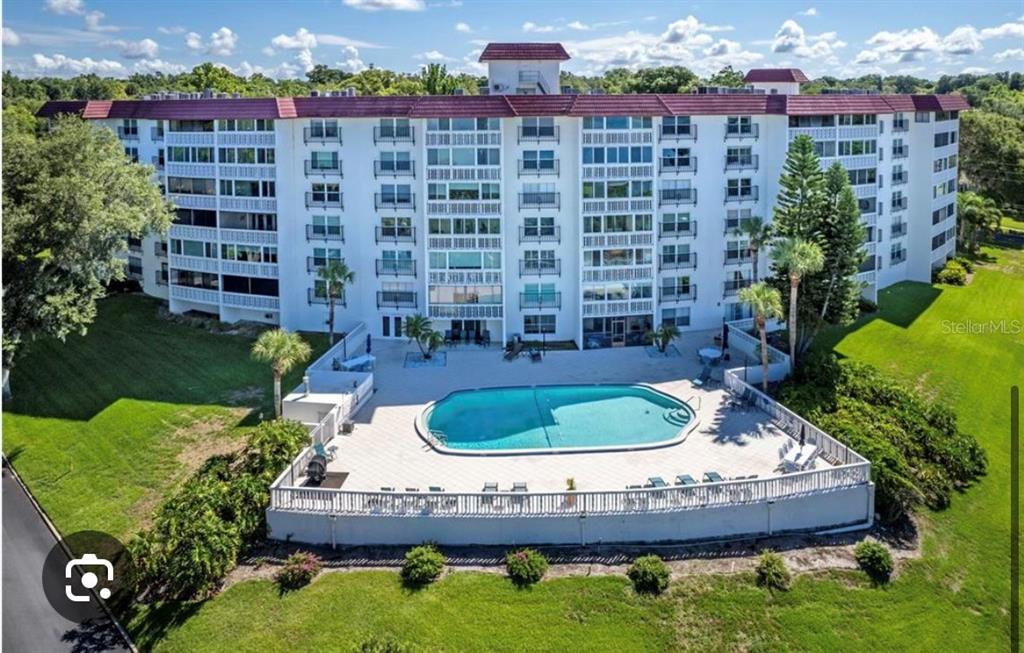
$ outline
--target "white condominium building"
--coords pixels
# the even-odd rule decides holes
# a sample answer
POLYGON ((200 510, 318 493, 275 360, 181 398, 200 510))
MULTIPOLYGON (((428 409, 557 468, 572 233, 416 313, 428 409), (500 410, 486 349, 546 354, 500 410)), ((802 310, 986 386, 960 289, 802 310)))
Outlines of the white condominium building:
MULTIPOLYGON (((867 260, 860 275, 867 297, 900 280, 928 281, 932 268, 954 254, 959 111, 969 107, 960 96, 851 94, 799 95, 804 75, 796 69, 750 71, 745 89, 705 89, 693 94, 607 95, 571 93, 559 88, 559 65, 570 57, 559 44, 490 44, 480 57, 490 68, 487 95, 360 97, 351 92, 306 97, 257 99, 181 93, 130 101, 49 102, 39 114, 76 113, 115 130, 131 156, 155 166, 158 182, 178 211, 168 236, 130 242, 129 269, 149 294, 167 299, 172 312, 207 312, 227 321, 256 320, 295 330, 326 331, 326 299, 316 271, 329 260, 344 260, 357 276, 336 308, 339 325, 363 320, 376 337, 401 337, 407 316, 422 313, 454 338, 502 342, 512 337, 572 341, 582 348, 640 344, 650 328, 666 321, 685 329, 707 329, 746 315, 736 293, 753 280, 752 254, 737 228, 749 216, 770 220, 788 144, 801 133, 812 137, 824 167, 837 160, 848 170, 867 230, 867 260)), ((758 276, 768 273, 768 256, 760 256, 758 276)))

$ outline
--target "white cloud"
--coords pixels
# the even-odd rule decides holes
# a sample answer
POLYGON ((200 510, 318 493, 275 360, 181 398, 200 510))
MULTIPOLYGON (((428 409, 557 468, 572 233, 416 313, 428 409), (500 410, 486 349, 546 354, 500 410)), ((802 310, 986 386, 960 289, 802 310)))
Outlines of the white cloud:
POLYGON ((314 61, 312 52, 309 48, 300 50, 296 55, 296 58, 303 70, 307 72, 311 70, 315 67, 315 61, 314 61))
POLYGON ((776 53, 790 53, 797 57, 804 58, 827 58, 833 55, 835 50, 843 48, 847 45, 844 41, 840 40, 836 32, 827 32, 817 35, 807 35, 804 29, 795 20, 785 20, 777 31, 771 44, 772 51, 776 53))
POLYGON ((522 31, 528 33, 549 33, 554 32, 558 29, 551 25, 539 25, 533 22, 528 21, 523 23, 522 27, 522 31))
POLYGON ((160 33, 168 35, 175 35, 182 34, 186 32, 185 28, 181 26, 161 26, 157 28, 160 33))
POLYGON ((470 25, 464 22, 457 22, 454 27, 455 31, 463 33, 472 33, 472 29, 470 25))
POLYGON ((91 11, 85 15, 84 19, 86 31, 93 32, 111 32, 120 31, 119 27, 111 25, 104 25, 100 23, 105 17, 104 13, 100 11, 91 11))
POLYGON ((970 26, 962 26, 954 29, 943 41, 943 51, 949 54, 960 55, 973 54, 982 48, 979 32, 970 26))
POLYGON ((56 54, 49 56, 37 53, 32 56, 33 63, 37 72, 43 74, 59 76, 72 76, 82 74, 94 73, 102 75, 119 75, 125 72, 124 66, 119 62, 105 59, 97 60, 87 57, 80 59, 69 58, 62 54, 56 54))
POLYGON ((183 73, 189 70, 187 66, 158 59, 144 59, 135 63, 132 71, 145 74, 150 73, 179 74, 183 73))
POLYGON ((268 46, 265 47, 261 49, 261 51, 265 56, 273 56, 277 53, 276 52, 272 47, 268 46))
POLYGON ((185 43, 187 48, 195 52, 203 52, 210 55, 217 56, 228 56, 232 55, 237 44, 238 38, 237 34, 227 27, 221 27, 210 35, 209 41, 205 42, 199 33, 193 32, 189 32, 185 37, 185 43))
POLYGON ((289 62, 284 62, 274 67, 269 68, 258 65, 251 64, 247 61, 243 61, 236 67, 232 68, 227 66, 222 66, 236 74, 245 77, 249 77, 257 74, 276 79, 289 79, 299 77, 302 71, 296 65, 289 62))
POLYGON ((358 49, 353 46, 346 46, 343 50, 343 59, 336 63, 337 67, 347 72, 356 73, 366 69, 365 63, 360 59, 358 49))
POLYGON ((991 39, 1006 38, 1024 38, 1024 21, 1007 23, 994 27, 979 30, 970 25, 958 26, 944 37, 940 35, 927 26, 894 32, 884 31, 878 32, 866 42, 871 48, 861 51, 855 59, 855 63, 881 63, 888 64, 903 63, 920 59, 925 54, 933 54, 946 59, 939 59, 949 64, 952 60, 948 57, 974 55, 983 49, 983 41, 991 39))
POLYGON ((2 45, 6 47, 17 47, 21 42, 21 38, 15 31, 7 27, 2 27, 2 45))
POLYGON ((580 31, 588 31, 592 29, 592 27, 580 21, 576 20, 571 22, 567 25, 570 29, 580 31))
POLYGON ((60 15, 75 14, 83 14, 85 9, 83 0, 46 0, 46 6, 47 10, 60 15))
POLYGON ((315 48, 318 44, 316 35, 310 32, 305 28, 299 28, 293 36, 282 34, 275 37, 271 40, 271 44, 274 48, 285 49, 306 49, 315 48))
POLYGON ((992 28, 985 28, 980 31, 980 38, 984 39, 997 38, 1024 38, 1024 15, 1017 22, 1005 23, 1002 25, 992 28))
POLYGON ((993 56, 993 60, 1002 62, 1011 59, 1024 59, 1024 48, 1014 48, 1001 51, 993 56))
POLYGON ((798 12, 799 15, 809 17, 814 17, 818 15, 818 11, 815 7, 811 7, 803 11, 798 12))
POLYGON ((344 0, 344 4, 355 9, 366 11, 395 10, 396 11, 423 11, 426 7, 423 0, 344 0))
POLYGON ((707 56, 720 56, 737 52, 741 49, 740 44, 737 42, 726 39, 720 39, 702 52, 707 56))
POLYGON ((964 68, 959 72, 962 74, 973 74, 977 75, 984 74, 988 72, 986 68, 977 66, 969 66, 964 68))
POLYGON ((375 43, 358 40, 343 36, 333 34, 317 33, 316 37, 319 45, 337 46, 372 49, 383 48, 384 46, 375 43))
POLYGON ((663 34, 661 38, 664 43, 688 46, 705 46, 711 44, 713 40, 709 33, 732 31, 733 26, 715 26, 702 23, 692 14, 685 18, 672 22, 663 34))
POLYGON ((159 53, 159 45, 151 39, 146 38, 139 41, 133 41, 117 40, 104 43, 104 45, 118 48, 122 57, 132 59, 155 59, 159 53))
POLYGON ((436 50, 433 50, 413 55, 413 58, 420 60, 424 60, 432 62, 449 62, 457 60, 453 57, 448 56, 436 50))

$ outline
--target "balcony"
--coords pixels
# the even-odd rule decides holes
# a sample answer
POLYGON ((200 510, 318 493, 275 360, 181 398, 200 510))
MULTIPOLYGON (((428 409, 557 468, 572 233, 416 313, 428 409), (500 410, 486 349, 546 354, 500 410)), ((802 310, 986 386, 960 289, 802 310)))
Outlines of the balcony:
POLYGON ((306 237, 307 241, 320 240, 345 243, 344 226, 335 226, 306 224, 306 237))
POLYGON ((684 158, 677 157, 673 158, 659 157, 659 173, 664 175, 667 174, 692 174, 697 172, 697 157, 692 156, 684 158))
POLYGON ((726 125, 724 137, 726 140, 745 139, 759 139, 759 125, 755 123, 748 125, 726 125))
POLYGON ((382 143, 396 144, 397 143, 415 143, 415 131, 413 126, 375 126, 373 132, 373 139, 375 144, 382 143))
POLYGON ((549 142, 560 143, 560 130, 559 126, 519 126, 517 136, 518 142, 549 142))
POLYGON ((749 287, 753 284, 752 279, 732 279, 724 282, 723 286, 724 288, 723 295, 727 297, 736 295, 741 289, 749 287))
POLYGON ((908 227, 906 222, 900 222, 894 223, 891 226, 890 238, 896 238, 901 237, 906 235, 908 231, 908 227))
POLYGON ((736 202, 740 203, 747 202, 754 202, 758 201, 759 194, 759 190, 758 186, 740 187, 725 187, 724 203, 736 202))
POLYGON ((304 143, 308 144, 310 143, 335 144, 342 145, 342 133, 340 127, 336 130, 326 130, 322 128, 304 127, 303 134, 304 143))
POLYGON ((138 141, 139 139, 138 128, 126 128, 122 126, 117 126, 116 132, 119 139, 129 141, 138 141))
POLYGON ((688 126, 670 126, 662 125, 659 135, 659 141, 697 141, 697 125, 692 124, 688 126))
MULTIPOLYGON (((318 295, 314 288, 307 288, 307 303, 311 305, 316 304, 321 304, 326 305, 328 302, 326 295, 318 295)), ((347 306, 347 301, 344 291, 339 297, 335 298, 335 307, 343 307, 347 306)))
POLYGON ((682 188, 680 189, 661 189, 659 192, 659 206, 682 205, 697 205, 697 188, 682 188))
POLYGON ((376 259, 376 272, 377 276, 416 276, 416 266, 414 260, 376 259))
POLYGON ((305 192, 305 204, 306 208, 338 208, 343 209, 343 199, 341 193, 305 192))
POLYGON ((909 129, 909 121, 905 120, 901 120, 897 121, 894 121, 892 127, 892 132, 907 132, 909 129))
POLYGON ((904 170, 905 171, 892 172, 891 183, 894 186, 908 183, 909 172, 904 170))
POLYGON ((533 160, 527 161, 520 159, 518 162, 518 177, 529 176, 554 176, 558 177, 560 174, 560 160, 533 160))
POLYGON ((383 227, 379 226, 375 228, 375 243, 383 242, 394 243, 416 243, 415 227, 383 227))
POLYGON ((377 308, 412 309, 418 308, 417 293, 413 291, 377 291, 377 308))
POLYGON ((757 170, 759 166, 759 155, 753 155, 749 156, 725 156, 724 171, 753 170, 757 170))
POLYGON ((901 146, 893 146, 892 150, 892 159, 901 159, 909 157, 909 145, 903 145, 901 146))
POLYGON ((891 254, 890 261, 890 265, 896 265, 903 262, 907 261, 907 250, 903 249, 891 254))
POLYGON ((529 309, 561 309, 561 292, 554 292, 552 293, 520 293, 520 310, 529 309))
POLYGON ((659 290, 659 303, 670 303, 688 301, 695 301, 697 298, 697 287, 695 283, 683 286, 662 286, 659 290))
POLYGON ((549 242, 561 243, 561 230, 560 226, 519 226, 519 243, 530 242, 549 242))
POLYGON ((392 177, 410 177, 415 178, 415 166, 413 161, 388 161, 374 160, 374 178, 383 176, 392 177))
POLYGON ((561 272, 561 259, 555 259, 546 260, 542 259, 520 259, 519 264, 519 270, 520 276, 560 276, 561 272))
POLYGON ((519 194, 519 209, 560 209, 560 193, 556 192, 524 192, 519 194))
POLYGON ((659 226, 659 238, 667 239, 672 238, 683 238, 696 237, 697 233, 697 224, 692 221, 687 223, 661 223, 659 226))
POLYGON ((748 264, 753 262, 753 253, 749 250, 727 250, 724 251, 724 261, 725 265, 729 265, 748 264))
POLYGON ((899 198, 892 198, 890 207, 892 212, 906 210, 908 206, 908 197, 901 197, 899 198))
POLYGON ((414 193, 407 196, 399 196, 387 194, 375 193, 374 197, 376 209, 407 210, 415 210, 416 206, 414 193))
POLYGON ((306 177, 317 176, 328 177, 326 176, 339 177, 343 177, 342 162, 339 160, 326 165, 312 160, 305 160, 304 163, 306 177))
POLYGON ((307 258, 307 272, 312 273, 316 272, 321 268, 325 267, 331 260, 341 260, 339 259, 333 259, 309 256, 307 258))
POLYGON ((667 254, 659 255, 659 270, 684 269, 694 269, 697 265, 697 252, 684 252, 686 253, 667 254))
POLYGON ((161 157, 157 155, 153 155, 151 159, 151 163, 157 171, 163 171, 165 167, 165 164, 161 157))
POLYGON ((157 286, 168 286, 168 274, 166 270, 154 270, 154 281, 157 286))
POLYGON ((155 241, 154 244, 154 255, 158 257, 167 257, 168 251, 168 243, 165 241, 155 241))
POLYGON ((150 133, 152 141, 157 142, 162 142, 164 139, 164 130, 159 127, 151 127, 150 133))

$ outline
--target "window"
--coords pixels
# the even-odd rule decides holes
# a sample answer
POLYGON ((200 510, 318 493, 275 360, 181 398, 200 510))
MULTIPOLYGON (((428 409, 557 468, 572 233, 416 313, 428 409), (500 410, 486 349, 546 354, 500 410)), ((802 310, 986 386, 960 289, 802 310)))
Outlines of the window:
POLYGON ((814 141, 814 152, 820 157, 831 157, 836 156, 836 143, 833 141, 814 141))
POLYGON ((729 116, 727 119, 727 134, 751 134, 753 129, 751 116, 729 116))
POLYGON ((533 171, 554 170, 555 166, 554 150, 529 150, 523 152, 523 169, 533 171))
POLYGON ((838 125, 843 126, 872 125, 877 123, 877 115, 873 114, 844 114, 839 116, 838 125))
POLYGON ((661 165, 665 168, 691 168, 690 148, 663 148, 661 152, 661 165))
POLYGON ((408 237, 412 237, 412 219, 407 217, 381 217, 381 233, 383 237, 391 238, 408 237))
POLYGON ((667 213, 662 215, 661 220, 661 235, 692 235, 694 226, 689 213, 667 213))
POLYGON ((187 256, 210 258, 217 258, 216 243, 202 241, 171 239, 170 244, 170 253, 187 256))
POLYGON ((323 267, 330 261, 343 261, 340 248, 313 248, 313 265, 317 267, 323 267))
POLYGON ((930 122, 930 113, 926 111, 919 111, 915 113, 915 123, 925 123, 930 122))
POLYGON ((334 170, 338 168, 338 152, 334 151, 313 151, 311 154, 311 166, 313 170, 334 170))
POLYGON ((169 194, 170 193, 205 195, 214 195, 216 191, 213 179, 174 177, 168 177, 167 184, 169 194))
POLYGON ((379 122, 379 129, 380 137, 385 139, 410 138, 411 134, 410 124, 408 119, 398 119, 382 118, 379 122))
POLYGON ((555 134, 554 117, 534 117, 532 118, 522 118, 522 134, 524 138, 552 138, 555 134))
POLYGON ((335 183, 312 183, 312 200, 315 202, 339 202, 341 197, 339 184, 335 183))
POLYGON ((500 165, 500 150, 497 148, 478 148, 476 154, 476 164, 483 166, 495 166, 500 165))
POLYGON ((936 133, 934 136, 934 147, 940 147, 956 143, 957 141, 957 132, 955 131, 948 132, 936 133))
POLYGON ((214 122, 211 120, 168 120, 168 131, 175 132, 214 132, 214 122))
POLYGON ((274 121, 270 119, 222 119, 218 121, 218 131, 227 131, 252 132, 254 131, 265 132, 274 130, 274 121))
POLYGON ((341 216, 314 215, 312 218, 312 230, 315 235, 320 236, 338 236, 342 234, 341 220, 341 216))
POLYGON ((407 184, 382 184, 380 193, 382 202, 386 204, 411 204, 412 199, 411 186, 407 184))
POLYGON ((523 233, 525 237, 543 237, 541 236, 551 237, 555 235, 555 226, 553 217, 525 217, 524 222, 523 233))
POLYGON ((862 185, 875 184, 877 171, 875 168, 869 168, 867 169, 856 169, 847 171, 850 182, 852 186, 862 185))
POLYGON ((753 195, 752 179, 747 178, 741 179, 731 179, 727 180, 727 197, 733 198, 736 197, 749 197, 753 195))
POLYGON ((125 147, 124 150, 127 157, 134 163, 138 163, 139 159, 139 151, 137 147, 125 147))
POLYGON ((828 115, 817 115, 795 116, 789 116, 789 127, 794 128, 823 127, 831 127, 835 125, 835 116, 830 114, 828 115))
POLYGON ((666 136, 689 136, 692 132, 691 118, 688 116, 670 116, 662 118, 661 129, 661 133, 666 136))
POLYGON ((752 148, 748 147, 728 147, 726 157, 726 165, 731 166, 744 167, 752 165, 753 159, 752 148))
POLYGON ((602 130, 651 129, 653 126, 653 119, 649 116, 585 116, 583 119, 583 130, 602 130))
POLYGON ((676 308, 667 308, 662 310, 662 324, 665 325, 680 327, 686 327, 690 325, 690 309, 687 307, 680 307, 676 308))
POLYGON ((209 147, 191 147, 174 146, 167 148, 167 159, 172 162, 195 163, 208 163, 213 162, 213 148, 209 147))
POLYGON ((554 334, 556 331, 556 315, 526 315, 524 318, 523 328, 524 334, 530 335, 543 334, 554 334))
POLYGON ((852 156, 870 154, 876 153, 877 149, 877 141, 873 139, 869 140, 853 140, 839 141, 838 146, 838 154, 841 156, 852 156))

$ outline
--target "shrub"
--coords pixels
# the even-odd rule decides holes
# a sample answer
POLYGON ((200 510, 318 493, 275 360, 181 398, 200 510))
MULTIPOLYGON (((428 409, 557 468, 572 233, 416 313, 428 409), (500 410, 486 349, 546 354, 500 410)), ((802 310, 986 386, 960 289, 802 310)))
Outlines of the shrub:
POLYGON ((874 313, 878 311, 878 306, 876 302, 869 300, 865 298, 860 298, 858 302, 858 306, 861 313, 869 314, 874 313))
POLYGON ((756 581, 758 586, 765 587, 771 590, 788 590, 791 582, 790 573, 781 555, 771 550, 765 550, 759 557, 756 567, 756 581))
POLYGON ((282 590, 294 590, 309 584, 322 568, 322 561, 318 556, 312 553, 299 551, 288 557, 284 564, 275 575, 275 579, 282 590))
POLYGON ((539 581, 546 574, 548 567, 548 561, 544 555, 532 549, 527 548, 509 552, 506 556, 506 566, 508 575, 515 585, 522 587, 530 585, 539 581))
POLYGON ((399 641, 389 635, 384 636, 373 636, 363 642, 355 649, 355 653, 412 653, 416 650, 409 645, 399 641))
POLYGON ((636 558, 628 570, 627 575, 631 581, 637 593, 654 594, 660 594, 668 587, 670 574, 667 566, 659 556, 651 554, 636 558))
POLYGON ((894 566, 891 554, 887 547, 874 540, 863 540, 855 546, 854 555, 859 566, 874 580, 881 583, 888 582, 893 570, 894 566))
POLYGON ((423 586, 437 579, 440 575, 446 563, 446 558, 437 547, 431 544, 424 544, 411 549, 406 553, 401 575, 406 584, 412 586, 423 586))
POLYGON ((934 276, 934 280, 939 283, 962 286, 966 284, 967 278, 967 270, 959 263, 955 260, 950 259, 934 276))
POLYGON ((951 259, 963 267, 967 273, 973 273, 974 271, 975 265, 974 261, 967 257, 963 256, 959 256, 951 259))

